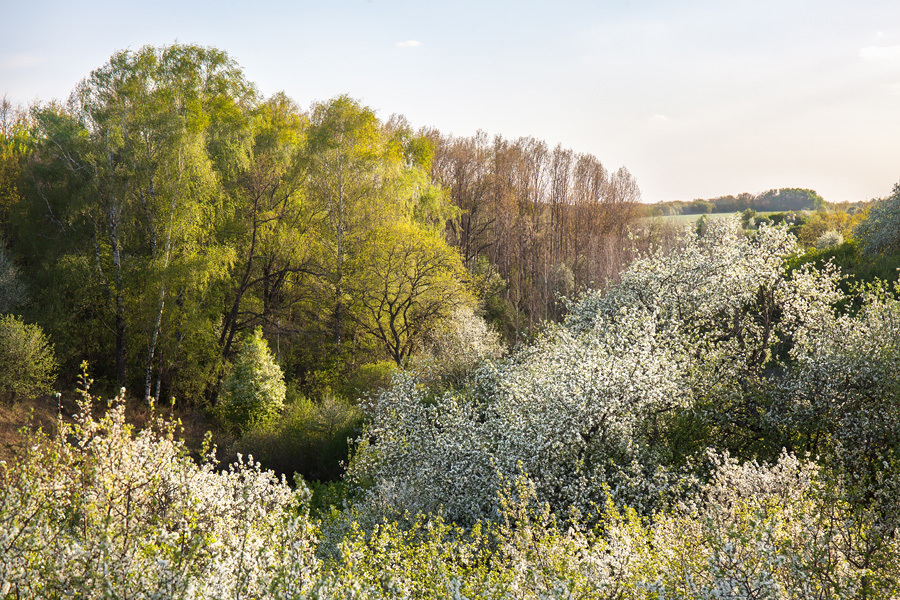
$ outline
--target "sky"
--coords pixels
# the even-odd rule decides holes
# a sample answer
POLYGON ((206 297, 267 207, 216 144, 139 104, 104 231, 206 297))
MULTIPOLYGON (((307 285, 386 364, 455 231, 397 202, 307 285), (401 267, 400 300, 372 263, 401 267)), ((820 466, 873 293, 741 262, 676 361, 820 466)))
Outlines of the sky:
POLYGON ((434 127, 446 134, 469 136, 480 130, 507 138, 530 136, 597 156, 610 171, 626 166, 640 186, 644 202, 706 198, 785 187, 812 188, 830 202, 866 200, 889 195, 900 174, 900 0, 594 0, 515 1, 259 0, 255 2, 174 0, 135 3, 124 0, 0 0, 0 94, 22 105, 64 98, 116 51, 178 42, 213 46, 227 52, 265 96, 282 90, 302 107, 342 94, 353 96, 385 119, 398 112, 414 127, 434 127))

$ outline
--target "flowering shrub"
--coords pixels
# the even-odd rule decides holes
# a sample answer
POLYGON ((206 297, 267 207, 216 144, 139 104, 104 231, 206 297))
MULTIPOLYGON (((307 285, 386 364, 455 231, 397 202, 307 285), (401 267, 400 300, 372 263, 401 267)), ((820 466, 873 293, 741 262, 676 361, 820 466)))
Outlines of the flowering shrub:
POLYGON ((423 350, 415 362, 417 368, 433 377, 439 377, 452 384, 457 383, 478 363, 488 359, 496 359, 503 355, 503 348, 499 334, 480 316, 469 306, 461 306, 456 308, 427 335, 423 345, 423 350))
POLYGON ((465 521, 495 514, 498 477, 516 478, 522 469, 531 475, 539 499, 562 511, 572 504, 583 510, 603 500, 609 485, 614 496, 649 510, 676 491, 690 488, 696 481, 667 466, 660 455, 662 436, 669 417, 693 409, 704 399, 738 395, 748 380, 759 377, 771 358, 771 346, 778 340, 770 316, 775 310, 775 290, 788 285, 782 263, 796 247, 794 239, 782 229, 762 228, 754 238, 745 237, 736 220, 716 221, 702 235, 686 232, 675 254, 654 253, 636 261, 607 294, 589 293, 571 306, 564 326, 549 329, 539 341, 505 361, 488 363, 474 374, 471 388, 432 400, 412 378, 403 378, 371 405, 370 445, 363 445, 351 469, 351 477, 376 484, 368 491, 373 504, 414 512, 442 510, 449 519, 465 521))
POLYGON ((655 586, 668 598, 892 598, 899 592, 897 567, 900 549, 896 539, 883 540, 879 557, 884 562, 875 570, 873 560, 866 564, 853 549, 870 535, 868 531, 847 526, 853 519, 853 511, 833 495, 830 481, 814 463, 783 453, 777 462, 770 466, 751 462, 742 464, 727 456, 713 457, 717 468, 695 504, 685 510, 657 516, 652 525, 653 547, 659 550, 659 577, 655 586))
POLYGON ((870 530, 846 527, 853 514, 848 504, 834 501, 832 484, 815 463, 784 452, 771 466, 713 453, 708 457, 713 466, 710 480, 685 504, 647 518, 607 500, 588 515, 571 512, 563 525, 546 504, 538 503, 534 483, 525 477, 500 481, 497 519, 462 529, 437 516, 381 523, 367 530, 352 522, 345 525, 336 555, 322 564, 325 575, 319 591, 328 596, 372 598, 414 597, 433 598, 673 598, 685 600, 723 598, 894 598, 900 591, 900 542, 894 537, 882 539, 876 563, 858 553, 870 530))
POLYGON ((815 245, 816 249, 825 250, 838 246, 844 243, 844 238, 842 234, 833 230, 828 230, 816 238, 815 245))
POLYGON ((153 427, 136 433, 125 421, 123 396, 115 398, 103 417, 92 416, 93 399, 85 390, 74 424, 60 419, 53 437, 37 432, 27 442, 20 458, 13 464, 0 464, 0 598, 55 598, 66 596, 89 598, 212 598, 259 597, 280 589, 273 597, 296 597, 316 579, 318 565, 314 556, 316 537, 314 526, 298 511, 306 496, 303 489, 294 491, 249 461, 240 461, 223 471, 216 471, 210 455, 197 465, 174 437, 174 424, 160 421, 153 427))
POLYGON ((865 218, 857 226, 854 231, 854 236, 859 240, 864 251, 871 254, 896 252, 900 250, 900 183, 894 185, 892 193, 889 197, 877 201, 869 209, 865 218))
POLYGON ((17 464, 0 466, 0 597, 5 598, 399 598, 742 598, 893 597, 899 592, 900 539, 886 536, 868 558, 862 554, 872 529, 847 527, 854 514, 846 503, 835 500, 834 487, 815 464, 786 453, 772 466, 712 454, 713 477, 688 503, 647 519, 608 500, 585 516, 570 511, 564 524, 539 499, 530 478, 498 479, 497 518, 464 529, 431 514, 361 527, 356 510, 333 511, 323 524, 334 536, 324 554, 316 525, 303 515, 304 489, 295 492, 245 460, 217 472, 208 460, 196 465, 172 437, 173 424, 160 421, 155 428, 136 432, 124 422, 121 398, 114 399, 104 417, 92 417, 87 394, 73 425, 63 423, 55 436, 34 435, 17 464))

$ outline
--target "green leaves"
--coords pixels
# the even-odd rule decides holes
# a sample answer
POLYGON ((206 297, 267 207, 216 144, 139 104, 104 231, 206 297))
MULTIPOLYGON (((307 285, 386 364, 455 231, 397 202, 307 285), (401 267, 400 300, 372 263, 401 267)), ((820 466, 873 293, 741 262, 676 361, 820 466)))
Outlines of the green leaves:
POLYGON ((363 330, 378 339, 398 366, 405 366, 413 351, 418 349, 427 333, 435 329, 440 322, 449 317, 454 309, 473 303, 464 286, 465 271, 458 254, 436 235, 408 223, 401 223, 373 230, 365 243, 364 251, 356 257, 357 263, 351 263, 353 272, 353 316, 363 330))
POLYGON ((222 390, 218 408, 224 420, 235 433, 241 433, 256 425, 265 424, 273 420, 283 408, 286 390, 282 371, 275 362, 263 337, 261 329, 257 328, 243 343, 235 358, 231 371, 222 383, 222 390))
POLYGON ((13 400, 51 393, 51 386, 56 379, 57 363, 53 347, 38 324, 25 324, 22 319, 13 315, 0 315, 0 381, 0 394, 13 400))

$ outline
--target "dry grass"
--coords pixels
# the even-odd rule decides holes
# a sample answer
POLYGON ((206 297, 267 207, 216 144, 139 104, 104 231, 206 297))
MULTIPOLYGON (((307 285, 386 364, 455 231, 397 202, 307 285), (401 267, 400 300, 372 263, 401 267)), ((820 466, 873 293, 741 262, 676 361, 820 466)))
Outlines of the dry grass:
MULTIPOLYGON (((12 462, 22 450, 22 444, 25 439, 23 431, 41 429, 50 434, 54 433, 59 416, 70 422, 77 409, 76 394, 72 393, 60 397, 48 396, 17 402, 0 401, 0 460, 12 462)), ((169 420, 178 419, 182 427, 177 436, 184 439, 187 449, 193 453, 199 452, 207 431, 214 431, 213 441, 220 448, 227 448, 234 442, 227 434, 219 433, 215 422, 206 411, 195 407, 174 407, 167 406, 157 409, 156 414, 169 420)), ((151 409, 136 398, 128 398, 126 406, 126 416, 128 421, 140 429, 150 425, 152 418, 151 409)), ((101 410, 107 406, 105 399, 97 403, 96 410, 101 410)))
MULTIPOLYGON (((21 445, 24 439, 22 429, 36 429, 41 428, 48 433, 54 431, 60 409, 60 405, 55 397, 46 396, 32 400, 10 403, 6 401, 0 401, 0 460, 11 461, 21 450, 21 445)), ((71 407, 65 407, 62 414, 66 414, 66 408, 71 409, 71 407)))

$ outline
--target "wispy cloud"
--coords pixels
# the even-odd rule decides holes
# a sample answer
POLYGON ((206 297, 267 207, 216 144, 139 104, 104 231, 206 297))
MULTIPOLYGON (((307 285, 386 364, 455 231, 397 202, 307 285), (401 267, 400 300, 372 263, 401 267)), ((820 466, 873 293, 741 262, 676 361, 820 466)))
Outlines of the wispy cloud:
POLYGON ((660 114, 655 114, 650 117, 651 122, 667 122, 671 120, 666 116, 667 115, 660 114))
POLYGON ((421 42, 416 40, 409 40, 405 41, 396 43, 396 47, 403 48, 411 48, 423 46, 421 42))
POLYGON ((891 46, 870 46, 862 48, 859 52, 859 57, 866 60, 874 60, 893 59, 900 58, 900 45, 895 45, 891 46))
POLYGON ((44 62, 44 59, 34 55, 26 54, 8 54, 6 55, 0 55, 0 69, 8 70, 21 69, 26 69, 34 67, 44 62))

